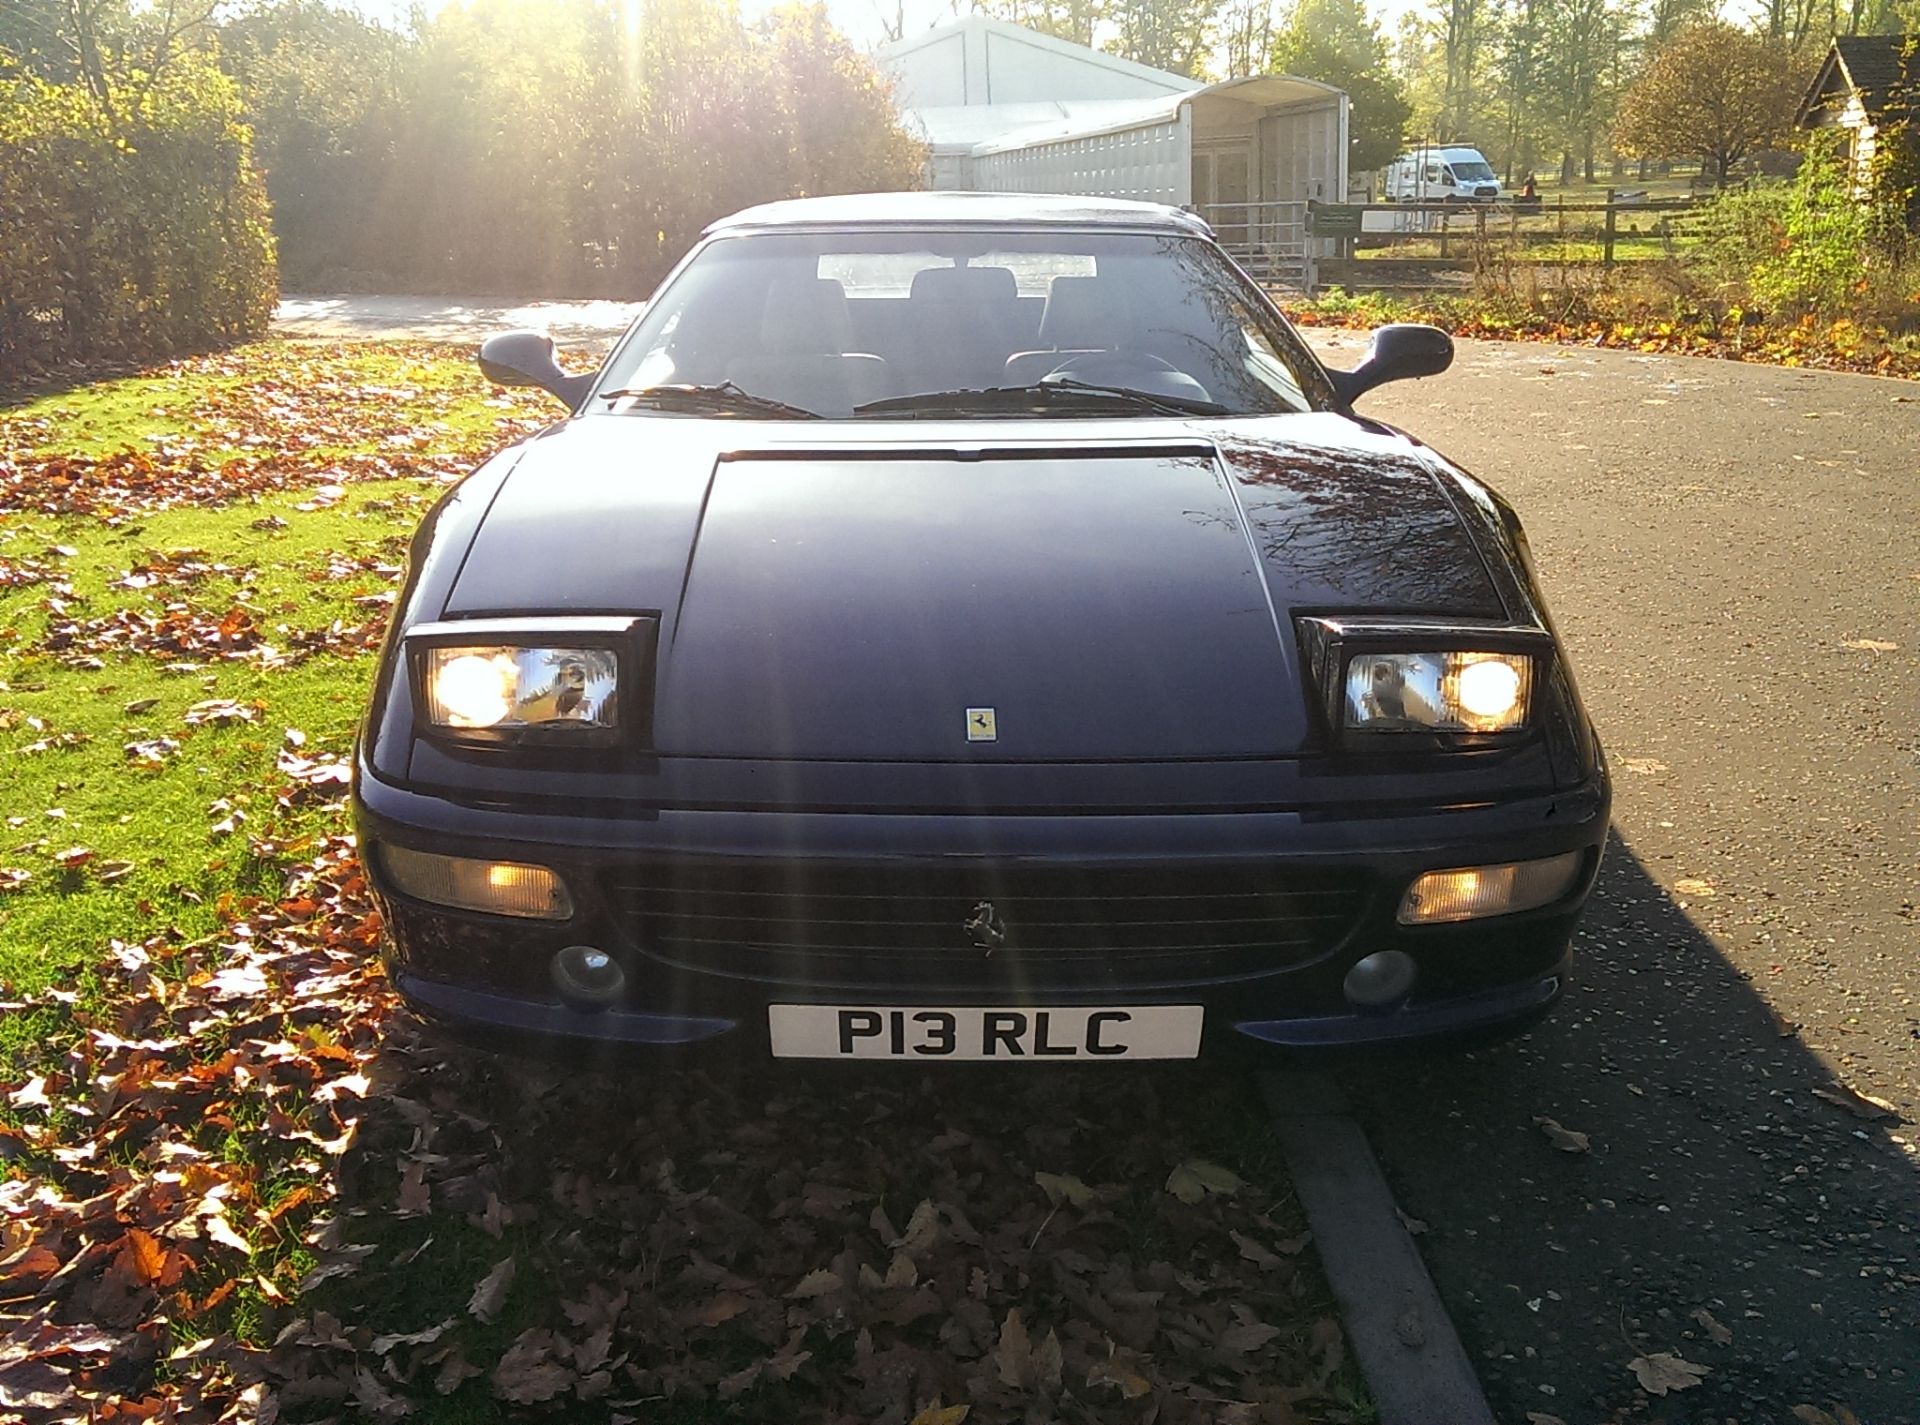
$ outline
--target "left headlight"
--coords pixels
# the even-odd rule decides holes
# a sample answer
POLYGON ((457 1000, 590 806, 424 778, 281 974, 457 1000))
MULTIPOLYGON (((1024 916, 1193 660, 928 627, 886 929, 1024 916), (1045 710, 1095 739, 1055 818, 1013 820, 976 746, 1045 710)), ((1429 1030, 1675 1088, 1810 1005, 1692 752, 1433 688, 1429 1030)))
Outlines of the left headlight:
POLYGON ((1520 732, 1532 725, 1535 698, 1553 645, 1546 630, 1506 625, 1369 618, 1308 617, 1300 620, 1303 653, 1324 700, 1328 723, 1336 734, 1418 733, 1439 734, 1508 734, 1520 732))
POLYGON ((1401 653, 1360 651, 1346 661, 1344 726, 1348 729, 1507 732, 1526 726, 1533 678, 1533 658, 1523 653, 1434 651, 1401 653))
POLYGON ((607 742, 622 730, 624 688, 633 681, 629 666, 637 653, 636 621, 621 619, 572 619, 568 620, 494 620, 426 625, 409 631, 406 636, 415 689, 417 715, 423 730, 458 740, 505 741, 607 742))

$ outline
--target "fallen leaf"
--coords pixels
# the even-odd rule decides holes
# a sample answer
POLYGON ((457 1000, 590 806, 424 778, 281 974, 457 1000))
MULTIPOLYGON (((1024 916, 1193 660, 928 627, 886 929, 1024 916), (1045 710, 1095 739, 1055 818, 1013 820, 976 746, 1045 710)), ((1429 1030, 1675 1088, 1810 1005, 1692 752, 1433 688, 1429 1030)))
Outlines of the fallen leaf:
POLYGON ((1694 1310, 1691 1314, 1693 1320, 1701 1326, 1713 1344, 1724 1346, 1733 1342, 1733 1333, 1713 1316, 1706 1308, 1702 1307, 1694 1310))
POLYGON ((830 1269, 821 1268, 809 1273, 785 1294, 788 1300, 805 1300, 815 1298, 842 1289, 845 1285, 841 1277, 830 1269))
POLYGON ((1654 775, 1667 770, 1667 764, 1657 759, 1649 757, 1619 758, 1619 764, 1626 770, 1642 775, 1654 775))
POLYGON ((1636 1358, 1628 1364, 1641 1387, 1653 1396, 1664 1396, 1671 1392, 1697 1387, 1711 1371, 1710 1367, 1694 1364, 1670 1353, 1662 1352, 1636 1358))
POLYGON ((468 1302, 468 1312, 484 1323, 491 1324, 496 1321, 502 1309, 516 1269, 516 1259, 510 1256, 497 1264, 475 1288, 468 1302))
POLYGON ((1842 646, 1848 650, 1875 652, 1875 653, 1896 651, 1899 646, 1896 642, 1869 638, 1843 640, 1842 646))
POLYGON ((1226 1329, 1216 1338, 1221 1349, 1238 1354, 1261 1349, 1281 1334, 1281 1328, 1255 1320, 1242 1322, 1226 1329))
POLYGON ((943 1406, 936 1403, 923 1408, 912 1417, 908 1425, 959 1425, 967 1419, 971 1408, 968 1404, 958 1404, 950 1406, 943 1406))
POLYGON ((1718 893, 1714 886, 1706 880, 1698 878, 1682 878, 1675 881, 1674 886, 1675 893, 1702 898, 1715 898, 1718 893))
POLYGON ((1246 1185, 1234 1172, 1205 1160, 1193 1159, 1178 1165, 1168 1177, 1164 1188, 1182 1202, 1195 1205, 1211 1193, 1230 1197, 1246 1185))
POLYGON ((1536 1116, 1533 1120, 1554 1147, 1558 1150, 1572 1154, 1582 1154, 1590 1151, 1590 1140, 1587 1134, 1566 1129, 1553 1118, 1545 1116, 1536 1116))
POLYGON ((1899 1119, 1898 1109, 1890 1102, 1858 1091, 1841 1081, 1836 1080, 1827 1086, 1815 1087, 1811 1091, 1814 1096, 1843 1109, 1862 1120, 1899 1119))
POLYGON ((1075 1208, 1085 1208, 1092 1200, 1092 1190, 1077 1177, 1036 1171, 1034 1181, 1044 1192, 1052 1204, 1058 1206, 1064 1203, 1075 1208))

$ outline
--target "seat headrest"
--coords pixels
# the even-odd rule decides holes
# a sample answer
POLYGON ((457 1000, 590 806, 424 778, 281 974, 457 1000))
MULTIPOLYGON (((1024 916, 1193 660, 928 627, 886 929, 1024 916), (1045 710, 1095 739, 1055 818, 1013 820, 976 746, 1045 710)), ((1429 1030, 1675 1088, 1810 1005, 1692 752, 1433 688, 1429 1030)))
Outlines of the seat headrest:
POLYGON ((844 286, 836 279, 816 278, 776 278, 767 289, 761 325, 762 349, 768 353, 844 354, 850 341, 851 326, 844 286))
POLYGON ((1002 267, 937 267, 923 269, 915 274, 910 289, 910 300, 999 306, 1017 301, 1017 285, 1012 271, 1002 267))
POLYGON ((1118 349, 1127 324, 1125 294, 1118 284, 1098 277, 1058 277, 1051 279, 1038 333, 1041 344, 1056 350, 1097 349, 1118 349))

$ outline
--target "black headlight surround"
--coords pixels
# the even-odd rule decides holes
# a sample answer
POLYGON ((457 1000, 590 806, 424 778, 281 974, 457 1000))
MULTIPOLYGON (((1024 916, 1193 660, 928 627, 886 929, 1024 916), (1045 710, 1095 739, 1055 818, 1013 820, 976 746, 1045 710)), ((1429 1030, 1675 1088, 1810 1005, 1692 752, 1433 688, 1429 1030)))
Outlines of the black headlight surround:
POLYGON ((659 616, 656 611, 635 615, 535 615, 460 619, 416 625, 402 634, 415 735, 453 750, 541 749, 546 750, 644 748, 651 746, 659 616), (428 715, 427 651, 434 648, 487 645, 514 647, 565 647, 612 650, 616 663, 615 726, 605 727, 560 724, 528 727, 456 728, 434 723, 428 715))
POLYGON ((1543 627, 1490 620, 1420 615, 1391 616, 1330 614, 1305 614, 1294 619, 1310 703, 1330 744, 1346 752, 1380 752, 1471 749, 1510 746, 1539 735, 1542 707, 1554 669, 1554 636, 1543 627), (1346 724, 1345 697, 1349 661, 1356 654, 1387 652, 1488 652, 1526 655, 1533 661, 1530 700, 1526 722, 1516 729, 1492 731, 1349 728, 1346 724))

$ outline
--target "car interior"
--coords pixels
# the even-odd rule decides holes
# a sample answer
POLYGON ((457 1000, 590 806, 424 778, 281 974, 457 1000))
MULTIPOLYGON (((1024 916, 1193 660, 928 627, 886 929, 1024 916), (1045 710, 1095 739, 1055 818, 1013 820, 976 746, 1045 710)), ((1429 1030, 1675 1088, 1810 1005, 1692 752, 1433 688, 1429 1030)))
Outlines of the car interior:
POLYGON ((914 395, 1063 382, 1126 388, 1159 396, 1243 406, 1271 409, 1277 396, 1293 409, 1299 385, 1238 303, 1189 280, 1139 280, 1142 272, 1165 273, 1165 259, 1137 271, 1124 262, 1073 254, 1027 253, 961 255, 886 252, 812 254, 741 265, 724 281, 688 284, 678 316, 669 321, 623 386, 732 383, 750 394, 827 416, 844 416, 869 403, 914 395))

